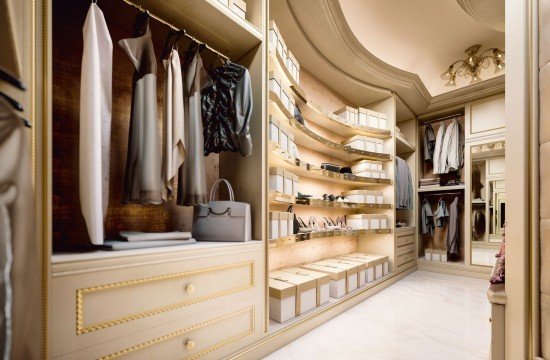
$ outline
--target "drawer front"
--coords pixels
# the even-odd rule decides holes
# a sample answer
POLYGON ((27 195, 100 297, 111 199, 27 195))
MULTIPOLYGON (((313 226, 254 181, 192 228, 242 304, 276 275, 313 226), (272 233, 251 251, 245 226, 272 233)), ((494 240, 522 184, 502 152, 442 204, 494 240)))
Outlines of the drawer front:
POLYGON ((399 256, 407 253, 414 252, 414 244, 410 244, 397 248, 396 251, 396 255, 399 256))
POLYGON ((399 237, 409 235, 414 235, 415 231, 415 228, 413 227, 408 227, 404 228, 396 228, 395 231, 396 236, 399 237))
POLYGON ((145 359, 177 359, 222 358, 223 348, 255 333, 255 308, 252 306, 222 315, 169 333, 159 333, 157 337, 144 342, 138 343, 98 358, 102 360, 106 360, 119 358, 140 360, 145 359))
POLYGON ((52 322, 52 356, 58 356, 99 344, 178 319, 185 319, 194 314, 206 312, 222 303, 253 297, 261 298, 263 291, 262 251, 252 251, 226 255, 222 254, 205 258, 195 258, 149 264, 139 263, 119 268, 58 276, 52 279, 52 305, 53 317, 57 320, 52 322))
POLYGON ((407 263, 415 260, 415 257, 414 252, 410 252, 402 255, 397 256, 397 266, 401 266, 407 263))
POLYGON ((401 247, 409 244, 413 244, 415 239, 415 238, 414 234, 410 235, 396 236, 396 245, 397 247, 401 247))

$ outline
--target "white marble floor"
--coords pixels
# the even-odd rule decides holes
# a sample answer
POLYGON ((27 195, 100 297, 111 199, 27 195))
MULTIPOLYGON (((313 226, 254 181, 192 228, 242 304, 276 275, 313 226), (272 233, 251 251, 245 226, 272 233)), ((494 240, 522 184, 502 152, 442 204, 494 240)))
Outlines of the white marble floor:
POLYGON ((490 340, 490 308, 486 295, 489 281, 421 271, 417 271, 282 348, 265 358, 269 360, 310 360, 336 359, 349 360, 361 359, 390 360, 438 360, 442 359, 453 360, 488 359, 490 340))

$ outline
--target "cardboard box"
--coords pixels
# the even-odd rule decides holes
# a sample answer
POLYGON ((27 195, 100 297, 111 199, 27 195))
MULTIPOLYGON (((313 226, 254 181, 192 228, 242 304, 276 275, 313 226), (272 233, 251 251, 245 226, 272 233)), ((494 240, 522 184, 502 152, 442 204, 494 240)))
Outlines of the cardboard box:
POLYGON ((269 317, 273 320, 282 323, 295 317, 296 315, 296 300, 297 286, 283 281, 268 279, 269 285, 269 317))
POLYGON ((330 275, 329 292, 330 297, 336 298, 340 298, 344 296, 347 292, 347 284, 348 280, 347 275, 347 271, 339 268, 333 267, 329 267, 322 265, 312 264, 308 264, 301 267, 305 269, 316 271, 324 273, 330 275))
POLYGON ((316 280, 309 277, 282 271, 271 271, 269 274, 269 278, 275 280, 285 282, 296 286, 295 308, 295 316, 298 316, 316 307, 316 280))
POLYGON ((319 306, 328 303, 330 294, 329 293, 330 279, 330 275, 325 273, 307 269, 294 267, 295 268, 290 268, 280 270, 308 277, 314 279, 316 282, 316 306, 319 306))

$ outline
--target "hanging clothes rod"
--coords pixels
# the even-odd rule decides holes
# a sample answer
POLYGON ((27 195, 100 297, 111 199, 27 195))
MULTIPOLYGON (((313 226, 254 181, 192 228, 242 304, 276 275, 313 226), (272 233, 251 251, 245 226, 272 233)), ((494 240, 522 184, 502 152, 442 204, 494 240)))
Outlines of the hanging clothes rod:
POLYGON ((195 37, 186 32, 184 29, 180 29, 149 11, 145 9, 140 5, 138 5, 129 0, 121 0, 126 4, 140 11, 148 11, 150 17, 174 30, 177 31, 183 30, 183 35, 199 44, 204 45, 207 49, 216 54, 220 57, 230 62, 230 58, 221 52, 215 49, 209 45, 199 40, 195 37))
POLYGON ((464 113, 460 112, 461 113, 457 113, 441 117, 434 119, 422 121, 421 119, 420 123, 423 125, 435 123, 440 122, 447 120, 456 118, 462 116, 464 116, 464 113))
POLYGON ((445 192, 443 193, 424 193, 424 196, 436 196, 453 195, 462 195, 462 192, 445 192))

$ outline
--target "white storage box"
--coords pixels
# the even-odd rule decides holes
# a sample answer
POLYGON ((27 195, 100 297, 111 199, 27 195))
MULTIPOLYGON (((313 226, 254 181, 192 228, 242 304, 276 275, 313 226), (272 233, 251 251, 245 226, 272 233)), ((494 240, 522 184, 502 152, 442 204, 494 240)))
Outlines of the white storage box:
POLYGON ((429 248, 426 248, 425 251, 425 260, 427 261, 431 261, 432 259, 432 254, 433 250, 429 248))
POLYGON ((374 170, 366 170, 364 171, 355 173, 353 174, 360 177, 373 178, 374 178, 373 173, 374 170))
POLYGON ((377 191, 372 190, 368 190, 366 195, 366 203, 371 204, 376 204, 377 202, 377 191))
POLYGON ((279 34, 279 30, 274 20, 270 20, 269 39, 269 47, 270 51, 276 52, 277 51, 277 47, 279 34))
POLYGON ((231 2, 231 10, 244 20, 246 17, 246 2, 243 0, 230 0, 231 2))
POLYGON ((284 44, 284 40, 282 38, 282 34, 279 32, 277 47, 276 50, 278 54, 282 57, 283 55, 283 46, 287 46, 285 45, 284 44))
POLYGON ((317 271, 330 275, 329 291, 330 297, 335 298, 340 298, 346 294, 348 277, 347 276, 347 271, 333 266, 331 267, 320 265, 314 263, 302 266, 304 269, 317 271))
POLYGON ((300 65, 296 58, 294 64, 296 68, 296 75, 295 79, 298 84, 300 84, 300 65))
POLYGON ((292 56, 293 56, 291 51, 289 49, 287 52, 287 57, 284 59, 285 65, 290 74, 292 75, 292 71, 293 67, 292 62, 292 56))
POLYGON ((377 191, 375 192, 376 196, 376 204, 384 204, 384 198, 383 191, 377 191))
POLYGON ((438 249, 434 249, 433 251, 432 249, 431 260, 431 261, 435 261, 437 262, 441 261, 441 257, 440 252, 438 249))
POLYGON ((271 115, 269 115, 269 140, 270 140, 278 144, 279 144, 279 136, 280 122, 271 115))
POLYGON ((351 215, 346 215, 346 224, 353 229, 359 230, 364 229, 368 229, 372 228, 371 219, 370 220, 370 215, 366 214, 349 214, 351 215))
POLYGON ((269 189, 280 193, 284 193, 284 174, 285 170, 281 168, 270 168, 269 177, 269 189))
POLYGON ((292 116, 294 116, 296 104, 295 106, 295 99, 291 96, 289 96, 289 105, 287 109, 289 111, 292 116))
POLYGON ((288 214, 287 225, 288 223, 287 227, 288 235, 294 235, 294 222, 295 214, 293 213, 288 212, 285 214, 288 214))
POLYGON ((334 258, 328 259, 328 261, 334 261, 334 262, 346 264, 359 267, 358 268, 358 287, 361 287, 366 284, 367 280, 367 272, 366 270, 367 268, 365 263, 361 261, 355 260, 346 259, 339 257, 334 258))
POLYGON ((350 191, 342 192, 342 195, 347 197, 349 202, 358 203, 364 203, 365 201, 365 193, 364 195, 365 190, 354 190, 350 191))
POLYGON ((370 160, 361 160, 359 161, 354 163, 351 167, 352 173, 355 174, 373 169, 374 169, 372 163, 374 163, 370 160))
POLYGON ((279 270, 270 272, 269 275, 270 279, 285 282, 296 286, 295 309, 295 316, 298 316, 316 307, 316 280, 305 276, 279 270))
POLYGON ((386 215, 377 215, 380 221, 380 228, 383 229, 387 229, 389 224, 388 223, 388 216, 386 215))
POLYGON ((296 155, 297 147, 295 143, 295 139, 294 135, 292 131, 287 131, 288 140, 287 151, 290 157, 298 158, 297 157, 299 156, 296 155))
POLYGON ((293 54, 292 56, 292 64, 293 66, 292 71, 292 75, 295 81, 298 83, 298 79, 299 67, 298 62, 295 56, 293 54))
POLYGON ((279 137, 279 145, 282 150, 286 152, 288 152, 289 148, 289 141, 288 130, 282 126, 280 126, 279 137))
POLYGON ((447 251, 445 250, 441 250, 440 255, 440 261, 443 262, 447 262, 448 258, 447 257, 447 251))
POLYGON ((367 146, 366 139, 367 137, 359 135, 357 135, 348 139, 341 143, 344 145, 351 147, 351 148, 363 151, 367 150, 367 146))
POLYGON ((292 192, 295 197, 299 196, 298 195, 299 177, 298 175, 293 174, 292 178, 293 180, 293 188, 292 186, 293 191, 292 192))
POLYGON ((346 106, 334 112, 336 116, 337 115, 344 119, 345 119, 345 121, 349 123, 354 124, 356 123, 356 116, 358 116, 357 109, 347 106, 346 106))
POLYGON ((382 139, 375 139, 376 147, 376 148, 375 152, 379 153, 383 153, 384 151, 384 143, 382 139))
POLYGON ((381 228, 381 221, 379 215, 375 215, 369 214, 370 215, 366 215, 369 221, 370 229, 376 230, 381 228))
POLYGON ((376 170, 383 170, 383 163, 380 161, 371 161, 371 169, 376 170))
POLYGON ((363 257, 353 256, 349 254, 347 255, 343 255, 338 257, 338 258, 346 260, 356 261, 357 262, 361 262, 365 264, 365 275, 366 273, 365 279, 366 283, 370 283, 374 281, 375 279, 375 273, 376 263, 375 259, 367 259, 363 257))
POLYGON ((269 278, 269 317, 273 320, 282 323, 296 317, 296 297, 297 289, 296 285, 281 281, 269 278))
POLYGON ((285 89, 282 89, 281 92, 281 101, 285 109, 289 110, 291 106, 290 97, 285 89))
POLYGON ((278 211, 270 211, 269 214, 269 238, 272 239, 276 239, 280 237, 279 234, 279 230, 280 224, 279 226, 280 218, 280 212, 278 211))
POLYGON ((269 90, 274 93, 275 93, 280 100, 281 96, 281 80, 277 75, 277 74, 273 72, 269 72, 269 90))
POLYGON ((359 287, 359 268, 360 268, 358 263, 353 264, 349 263, 339 262, 332 259, 328 259, 326 260, 322 260, 313 264, 320 265, 340 269, 346 271, 346 293, 349 293, 355 290, 359 287))
POLYGON ((380 129, 387 130, 387 119, 386 114, 380 113, 379 114, 379 126, 378 126, 380 129))
POLYGON ((368 110, 367 113, 368 122, 367 120, 367 126, 375 128, 378 128, 379 124, 379 113, 371 110, 368 110))
POLYGON ((348 256, 360 258, 371 261, 375 261, 375 273, 374 271, 375 280, 380 278, 388 273, 389 269, 389 258, 388 256, 372 254, 358 253, 353 253, 348 256))
POLYGON ((371 170, 371 177, 373 178, 380 179, 381 177, 380 171, 376 170, 371 170))
POLYGON ((284 190, 283 192, 288 195, 293 195, 293 175, 291 172, 284 170, 284 190))
POLYGON ((369 110, 364 108, 360 108, 362 107, 358 108, 358 119, 357 124, 364 126, 367 126, 368 122, 368 115, 367 115, 369 110))
POLYGON ((286 237, 290 235, 288 225, 289 212, 280 212, 279 231, 279 237, 286 237))
POLYGON ((316 289, 317 293, 316 300, 316 306, 323 305, 329 301, 329 297, 330 277, 328 274, 320 272, 302 268, 289 268, 280 270, 283 271, 288 272, 308 277, 316 281, 316 289))
POLYGON ((224 5, 224 6, 229 7, 230 3, 230 0, 217 0, 224 5))

